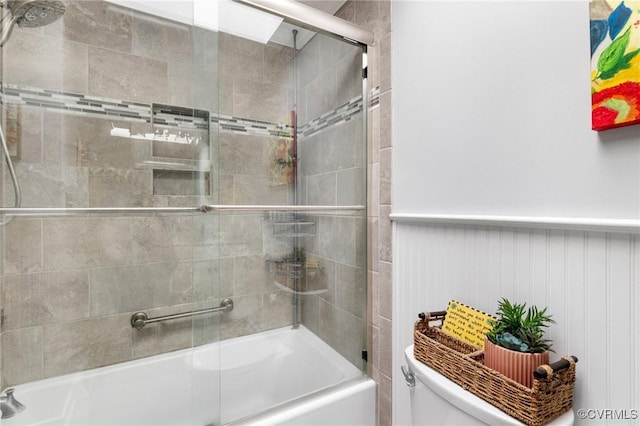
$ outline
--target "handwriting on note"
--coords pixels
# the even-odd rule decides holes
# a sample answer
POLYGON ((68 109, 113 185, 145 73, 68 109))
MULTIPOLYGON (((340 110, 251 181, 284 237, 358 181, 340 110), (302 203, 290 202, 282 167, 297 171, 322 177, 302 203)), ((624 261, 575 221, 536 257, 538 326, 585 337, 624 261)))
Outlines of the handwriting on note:
POLYGON ((442 327, 442 331, 446 333, 479 348, 483 346, 486 333, 491 330, 495 318, 483 312, 451 299, 447 308, 447 312, 442 327))

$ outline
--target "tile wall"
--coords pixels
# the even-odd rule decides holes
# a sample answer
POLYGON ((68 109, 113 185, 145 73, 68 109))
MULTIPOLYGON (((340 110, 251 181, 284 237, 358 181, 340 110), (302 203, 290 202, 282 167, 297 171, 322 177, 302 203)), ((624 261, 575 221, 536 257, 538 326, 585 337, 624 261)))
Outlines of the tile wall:
MULTIPOLYGON (((267 148, 271 132, 263 123, 285 131, 292 98, 291 49, 277 45, 264 45, 145 16, 99 1, 68 1, 64 19, 50 26, 31 30, 16 29, 3 52, 3 83, 16 90, 45 89, 49 93, 83 95, 86 103, 125 102, 138 107, 159 103, 211 111, 209 155, 221 159, 210 173, 210 196, 200 190, 184 191, 185 184, 166 170, 161 183, 146 162, 159 160, 153 141, 110 136, 112 126, 129 129, 132 134, 151 132, 147 118, 61 110, 53 105, 21 103, 16 107, 16 168, 22 183, 24 207, 181 206, 208 203, 233 204, 284 204, 292 201, 292 187, 268 185, 270 161, 267 148)), ((275 254, 287 252, 290 242, 275 238, 271 218, 253 214, 197 216, 151 216, 19 218, 2 229, 1 387, 91 368, 286 325, 291 323, 291 295, 276 288, 264 261, 275 254), (130 313, 142 309, 152 316, 188 310, 194 306, 212 306, 225 296, 233 296, 236 309, 223 317, 219 335, 216 318, 182 321, 155 324, 137 332, 129 326, 130 313)), ((299 144, 321 160, 307 162, 302 183, 304 201, 333 204, 361 204, 364 200, 364 186, 356 184, 364 166, 364 154, 351 144, 347 153, 339 142, 359 136, 362 125, 353 113, 363 106, 337 76, 346 74, 352 83, 357 78, 352 51, 321 49, 319 40, 310 43, 308 57, 313 61, 328 53, 338 64, 331 73, 306 74, 299 122, 307 133, 299 144), (335 99, 321 97, 327 78, 335 99)), ((304 242, 310 254, 324 262, 331 294, 308 299, 302 312, 308 326, 357 364, 363 346, 343 337, 343 323, 361 331, 365 314, 358 308, 365 290, 353 284, 360 281, 366 248, 361 243, 366 227, 365 221, 354 217, 317 216, 315 237, 304 242), (336 242, 329 235, 350 235, 336 242)), ((197 170, 202 155, 192 152, 188 159, 168 157, 197 170)), ((13 203, 10 182, 2 182, 4 206, 13 203)))
MULTIPOLYGON (((22 185, 24 207, 189 206, 205 203, 287 203, 291 188, 265 185, 269 165, 265 147, 270 135, 259 122, 277 123, 288 116, 291 88, 289 48, 246 41, 139 14, 99 1, 68 1, 64 19, 48 27, 29 30, 17 28, 3 51, 3 81, 7 90, 5 102, 11 106, 16 169, 22 185), (154 167, 148 161, 172 162, 187 170, 197 170, 202 152, 192 152, 184 158, 161 149, 152 141, 110 136, 111 127, 126 128, 133 134, 151 132, 151 124, 141 111, 138 117, 104 114, 97 110, 113 107, 108 103, 127 104, 129 110, 159 103, 213 111, 206 156, 221 155, 220 167, 211 170, 210 195, 196 189, 186 193, 184 183, 171 178, 171 166, 163 181, 154 180, 154 167), (16 101, 15 97, 32 97, 31 88, 68 106, 74 100, 95 111, 63 111, 59 105, 16 101), (239 130, 233 117, 247 118, 239 130)), ((263 259, 273 240, 260 215, 153 216, 20 218, 2 228, 2 387, 174 350, 207 341, 252 333, 291 324, 291 296, 271 286, 263 259), (217 332, 216 316, 196 321, 193 333, 191 320, 155 324, 138 331, 131 328, 128 317, 136 310, 144 310, 151 316, 190 310, 193 305, 212 306, 225 296, 233 296, 236 309, 222 319, 221 336, 217 332)), ((3 178, 3 205, 13 204, 11 184, 3 178)), ((186 186, 199 182, 188 175, 186 186)))

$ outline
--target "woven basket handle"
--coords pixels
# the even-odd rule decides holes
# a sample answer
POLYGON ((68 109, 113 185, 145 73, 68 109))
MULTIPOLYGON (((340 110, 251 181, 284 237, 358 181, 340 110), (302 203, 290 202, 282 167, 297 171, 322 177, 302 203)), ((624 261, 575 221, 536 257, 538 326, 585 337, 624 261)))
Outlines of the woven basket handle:
POLYGON ((570 366, 578 361, 577 357, 573 356, 568 356, 548 365, 542 366, 536 369, 533 374, 536 379, 545 379, 550 376, 559 371, 569 368, 570 366))
POLYGON ((419 319, 423 321, 428 320, 442 320, 446 314, 446 311, 434 311, 432 312, 422 312, 418 314, 419 319))

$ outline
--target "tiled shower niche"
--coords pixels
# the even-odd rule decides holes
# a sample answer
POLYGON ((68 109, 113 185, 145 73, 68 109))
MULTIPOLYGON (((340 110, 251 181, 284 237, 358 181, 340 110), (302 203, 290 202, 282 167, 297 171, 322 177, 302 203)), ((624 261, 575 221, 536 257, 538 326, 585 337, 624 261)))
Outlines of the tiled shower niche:
POLYGON ((151 104, 151 133, 145 136, 152 138, 152 159, 151 164, 153 171, 153 195, 171 195, 180 196, 211 195, 210 163, 210 115, 209 111, 159 104, 151 104))

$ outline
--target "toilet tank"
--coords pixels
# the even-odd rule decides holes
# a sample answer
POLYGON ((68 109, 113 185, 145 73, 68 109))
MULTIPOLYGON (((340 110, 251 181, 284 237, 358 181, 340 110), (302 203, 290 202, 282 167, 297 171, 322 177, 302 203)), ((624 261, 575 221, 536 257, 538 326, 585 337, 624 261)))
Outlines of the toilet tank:
MULTIPOLYGON (((508 415, 494 406, 462 388, 415 358, 413 344, 405 349, 404 355, 409 371, 415 376, 415 386, 410 388, 412 424, 423 426, 438 425, 442 426, 453 425, 457 426, 492 425, 523 425, 523 423, 508 415)), ((570 410, 547 424, 548 426, 573 425, 574 419, 574 413, 570 410)))

